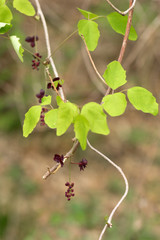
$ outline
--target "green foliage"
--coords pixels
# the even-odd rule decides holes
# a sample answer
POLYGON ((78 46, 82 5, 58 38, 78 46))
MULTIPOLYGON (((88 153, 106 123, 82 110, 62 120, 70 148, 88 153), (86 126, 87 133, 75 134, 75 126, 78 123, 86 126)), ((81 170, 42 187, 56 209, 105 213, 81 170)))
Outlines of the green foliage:
POLYGON ((98 29, 98 24, 96 22, 89 20, 80 20, 78 23, 78 30, 80 37, 82 34, 84 38, 89 51, 94 51, 97 46, 100 35, 100 33, 98 29))
POLYGON ((10 30, 10 28, 13 26, 9 23, 4 23, 0 22, 0 34, 3 34, 10 30))
POLYGON ((104 73, 103 76, 108 86, 112 88, 114 90, 123 85, 127 82, 126 79, 126 72, 123 68, 121 64, 117 61, 112 61, 111 63, 107 65, 107 68, 104 73))
POLYGON ((125 111, 127 104, 126 98, 125 94, 121 93, 113 93, 115 94, 105 96, 102 101, 103 103, 102 107, 103 107, 106 112, 111 116, 113 117, 122 115, 125 111))
MULTIPOLYGON (((128 19, 128 16, 123 16, 116 12, 113 12, 107 16, 108 21, 110 25, 114 31, 120 34, 125 35, 126 28, 128 19)), ((131 26, 129 36, 129 40, 136 41, 138 36, 137 35, 137 34, 133 26, 131 26)))
POLYGON ((20 39, 16 36, 10 36, 10 39, 14 49, 18 56, 22 63, 23 61, 23 55, 24 49, 22 47, 21 43, 19 41, 20 39))
POLYGON ((147 90, 147 89, 140 87, 132 87, 134 88, 130 88, 127 93, 128 97, 129 100, 132 105, 138 110, 140 110, 144 112, 145 113, 149 113, 155 116, 158 114, 158 105, 155 98, 152 94, 152 93, 147 90))
POLYGON ((105 113, 103 111, 102 106, 94 102, 90 102, 83 106, 81 113, 84 117, 88 120, 90 128, 92 132, 100 134, 107 135, 109 134, 109 129, 108 127, 105 113))
POLYGON ((98 17, 99 16, 95 14, 85 10, 83 10, 79 8, 77 8, 80 12, 85 18, 90 19, 98 17))
POLYGON ((60 96, 56 96, 56 101, 58 106, 60 106, 61 103, 63 103, 62 98, 61 100, 60 96))
POLYGON ((4 0, 0 0, 0 22, 5 23, 10 23, 13 17, 11 12, 9 8, 5 5, 5 1, 4 0))
POLYGON ((24 137, 28 137, 28 136, 33 130, 36 126, 40 118, 41 110, 41 106, 37 105, 36 106, 32 106, 25 115, 25 117, 23 127, 23 135, 24 137))
POLYGON ((32 5, 29 0, 13 0, 13 7, 19 11, 20 12, 28 16, 33 16, 35 15, 35 11, 33 6, 32 5))
POLYGON ((82 150, 85 150, 86 148, 87 139, 87 135, 89 130, 89 123, 85 117, 81 115, 78 115, 75 120, 74 125, 75 136, 78 140, 80 143, 82 150))
POLYGON ((61 103, 58 110, 57 125, 57 136, 59 136, 63 134, 64 134, 71 124, 76 117, 79 113, 79 110, 77 106, 76 105, 69 102, 65 102, 67 103, 61 103))
POLYGON ((44 120, 45 122, 48 126, 49 127, 53 129, 56 128, 57 117, 58 113, 58 109, 53 109, 49 111, 50 112, 45 113, 45 117, 44 120))
POLYGON ((42 101, 41 106, 48 105, 52 104, 51 103, 51 96, 49 95, 50 96, 45 96, 40 100, 42 101))

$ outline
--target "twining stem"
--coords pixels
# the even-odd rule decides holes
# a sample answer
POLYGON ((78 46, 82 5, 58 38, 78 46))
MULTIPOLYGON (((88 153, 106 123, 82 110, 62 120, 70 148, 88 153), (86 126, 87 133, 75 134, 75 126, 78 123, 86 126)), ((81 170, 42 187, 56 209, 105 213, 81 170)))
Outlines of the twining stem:
MULTIPOLYGON (((46 42, 47 52, 48 55, 47 55, 54 73, 55 77, 59 77, 55 64, 51 55, 51 50, 49 38, 48 30, 45 18, 39 2, 39 0, 35 0, 35 1, 37 8, 37 15, 39 15, 41 19, 44 31, 45 38, 46 42)), ((60 94, 62 99, 65 100, 64 92, 63 91, 62 87, 60 87, 59 90, 59 94, 60 94)))
POLYGON ((107 227, 112 227, 112 219, 114 214, 120 205, 127 195, 128 193, 129 188, 128 181, 124 173, 121 168, 110 159, 102 153, 92 146, 88 140, 87 138, 87 143, 90 148, 105 159, 106 160, 114 167, 117 169, 123 178, 125 183, 125 191, 123 195, 112 211, 109 216, 108 220, 103 229, 100 235, 99 240, 101 240, 104 233, 107 227))
MULTIPOLYGON (((69 151, 64 157, 63 163, 64 162, 73 155, 77 148, 78 148, 79 144, 78 140, 74 139, 74 143, 72 147, 69 151)), ((58 162, 57 164, 50 168, 48 168, 48 171, 43 175, 43 179, 47 179, 50 175, 56 173, 56 172, 61 166, 60 162, 59 164, 58 162)))
MULTIPOLYGON (((125 33, 121 48, 120 53, 118 59, 119 62, 121 63, 123 59, 124 54, 126 49, 128 37, 129 35, 132 22, 133 12, 133 7, 132 9, 129 13, 128 20, 125 33)), ((135 0, 130 0, 130 2, 129 6, 132 6, 132 2, 135 0)))
POLYGON ((128 14, 128 12, 134 8, 136 3, 136 0, 133 0, 133 2, 131 6, 129 6, 129 8, 125 11, 123 12, 121 11, 117 8, 108 0, 106 0, 111 7, 120 14, 124 16, 124 15, 128 14))

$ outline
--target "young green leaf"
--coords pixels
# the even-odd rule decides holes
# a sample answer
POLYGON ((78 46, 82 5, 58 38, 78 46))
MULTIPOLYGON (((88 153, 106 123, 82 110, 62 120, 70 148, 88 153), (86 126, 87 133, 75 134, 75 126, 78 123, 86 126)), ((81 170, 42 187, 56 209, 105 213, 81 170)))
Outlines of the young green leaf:
POLYGON ((69 102, 65 102, 67 103, 61 103, 58 110, 57 127, 57 136, 59 136, 65 133, 68 128, 69 128, 70 124, 74 121, 75 117, 79 114, 79 110, 77 106, 76 105, 69 102))
POLYGON ((0 22, 5 23, 10 23, 13 17, 11 12, 9 8, 5 5, 5 1, 3 1, 1 0, 0 3, 0 22))
POLYGON ((13 0, 13 7, 15 8, 20 12, 28 16, 34 16, 35 14, 35 10, 30 1, 28 0, 13 0))
POLYGON ((45 123, 49 126, 48 127, 53 129, 56 128, 57 117, 58 113, 58 109, 53 109, 49 111, 50 112, 45 113, 45 117, 44 119, 45 123))
POLYGON ((85 18, 90 19, 97 17, 99 16, 95 14, 85 10, 83 10, 79 8, 77 8, 80 12, 85 18))
POLYGON ((107 113, 111 116, 113 117, 122 115, 125 111, 127 104, 126 98, 125 94, 121 93, 116 93, 109 95, 105 96, 102 100, 102 102, 105 102, 102 105, 102 106, 107 113))
POLYGON ((123 68, 121 64, 117 61, 112 61, 111 63, 107 65, 107 68, 104 73, 103 76, 108 86, 112 88, 114 90, 123 85, 127 82, 126 79, 126 72, 123 68))
POLYGON ((16 36, 10 36, 10 39, 14 49, 18 56, 21 61, 23 62, 23 55, 24 49, 22 47, 21 43, 19 41, 20 39, 16 36))
POLYGON ((10 23, 4 23, 0 22, 0 34, 3 34, 7 32, 12 26, 10 23))
POLYGON ((41 110, 41 106, 39 105, 35 105, 37 106, 32 106, 25 115, 25 117, 23 127, 23 135, 24 137, 28 137, 28 136, 33 130, 36 126, 40 118, 41 110))
POLYGON ((80 37, 82 34, 84 38, 89 51, 94 51, 97 46, 100 35, 98 28, 98 24, 96 22, 89 20, 80 20, 78 23, 78 30, 80 37))
POLYGON ((61 103, 63 103, 62 98, 61 100, 60 96, 56 96, 56 101, 58 106, 60 106, 61 103))
POLYGON ((50 96, 45 96, 41 99, 42 103, 41 101, 41 106, 48 105, 52 104, 51 103, 51 96, 49 95, 50 96))
MULTIPOLYGON (((109 22, 110 25, 114 31, 120 34, 125 35, 126 28, 128 19, 128 16, 123 16, 116 12, 113 12, 107 16, 107 18, 109 22)), ((131 26, 129 35, 128 39, 134 41, 136 41, 138 36, 137 35, 137 34, 133 26, 131 26)))
POLYGON ((145 113, 149 113, 155 116, 158 114, 158 105, 156 101, 156 99, 152 94, 151 92, 144 88, 140 87, 133 87, 129 89, 127 93, 128 97, 129 100, 132 105, 138 110, 140 110, 144 112, 145 113))
POLYGON ((105 113, 103 111, 102 106, 94 102, 90 102, 83 106, 82 110, 81 111, 81 115, 85 117, 88 120, 91 131, 95 133, 107 135, 109 134, 109 129, 108 127, 105 113))
POLYGON ((84 116, 80 115, 78 115, 75 120, 74 125, 75 136, 78 140, 80 143, 82 150, 85 150, 86 148, 87 140, 87 136, 89 129, 89 124, 87 120, 84 116))

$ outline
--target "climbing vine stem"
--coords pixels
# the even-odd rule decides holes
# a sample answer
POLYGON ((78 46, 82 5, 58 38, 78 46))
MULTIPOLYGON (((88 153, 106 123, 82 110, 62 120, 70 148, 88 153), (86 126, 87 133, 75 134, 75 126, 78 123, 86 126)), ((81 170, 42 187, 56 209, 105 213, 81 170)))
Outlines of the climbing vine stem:
POLYGON ((87 142, 87 143, 90 148, 106 160, 114 167, 117 169, 123 178, 125 183, 125 191, 123 195, 119 201, 113 209, 109 216, 108 220, 103 229, 100 235, 99 240, 101 240, 104 234, 107 227, 111 228, 112 226, 112 220, 113 216, 120 205, 127 195, 128 193, 129 188, 128 181, 124 173, 121 168, 110 159, 98 150, 91 145, 88 139, 87 142))

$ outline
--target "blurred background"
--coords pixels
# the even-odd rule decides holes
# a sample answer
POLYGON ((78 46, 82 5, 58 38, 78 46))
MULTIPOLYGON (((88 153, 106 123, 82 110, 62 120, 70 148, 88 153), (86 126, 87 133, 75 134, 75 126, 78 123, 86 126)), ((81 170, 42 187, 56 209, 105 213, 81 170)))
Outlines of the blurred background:
MULTIPOLYGON (((46 89, 46 79, 42 65, 39 71, 32 70, 32 56, 28 52, 24 52, 24 63, 22 64, 17 57, 9 41, 1 37, 0 42, 0 240, 49 240, 53 239, 60 240, 66 239, 97 240, 105 222, 104 217, 109 215, 112 209, 121 197, 124 191, 124 183, 119 173, 104 160, 88 148, 83 153, 79 148, 73 157, 73 161, 78 162, 83 158, 88 159, 88 165, 84 172, 80 172, 77 166, 73 165, 71 169, 71 181, 75 183, 75 196, 69 203, 64 196, 66 190, 65 183, 68 179, 70 170, 68 163, 54 175, 45 180, 41 179, 48 167, 54 165, 53 157, 55 153, 64 154, 71 148, 74 135, 72 126, 64 136, 56 137, 55 131, 39 125, 26 140, 22 135, 22 128, 24 116, 29 107, 38 103, 35 96, 41 88, 46 89)), ((125 172, 129 182, 130 188, 128 196, 116 213, 113 220, 113 228, 106 232, 104 239, 117 240, 160 240, 160 179, 159 175, 160 167, 160 131, 159 116, 155 117, 134 110, 129 104, 124 116, 113 118, 108 117, 108 122, 111 132, 108 137, 89 133, 89 139, 92 144, 118 164, 125 172)), ((129 41, 122 66, 126 69, 128 83, 124 88, 137 85, 145 87, 152 92, 159 103, 160 75, 160 0, 138 0, 134 12, 133 24, 139 36, 136 42, 129 41)), ((53 55, 60 76, 64 81, 64 91, 69 100, 81 106, 90 101, 100 102, 105 92, 104 86, 100 82, 92 68, 85 51, 84 45, 77 33, 62 46, 53 55)), ((62 41, 75 31, 78 20, 84 17, 78 12, 77 7, 102 15, 106 15, 113 11, 106 1, 94 0, 79 1, 75 0, 66 1, 62 0, 44 0, 42 6, 47 22, 51 41, 52 51, 58 48, 62 41)), ((117 34, 110 28, 108 22, 104 18, 98 20, 101 35, 98 47, 92 55, 99 72, 103 74, 108 63, 118 58, 123 36, 117 34)), ((45 60, 46 54, 45 41, 41 23, 32 18, 26 17, 13 10, 15 27, 11 30, 11 34, 15 34, 20 37, 22 45, 30 51, 34 50, 25 41, 25 37, 36 35, 40 38, 37 44, 37 50, 45 60)), ((114 0, 113 3, 122 10, 126 10, 128 6, 128 0, 119 1, 114 0)), ((46 94, 51 94, 51 90, 47 90, 46 94)), ((9 0, 7 5, 12 8, 9 0)))

